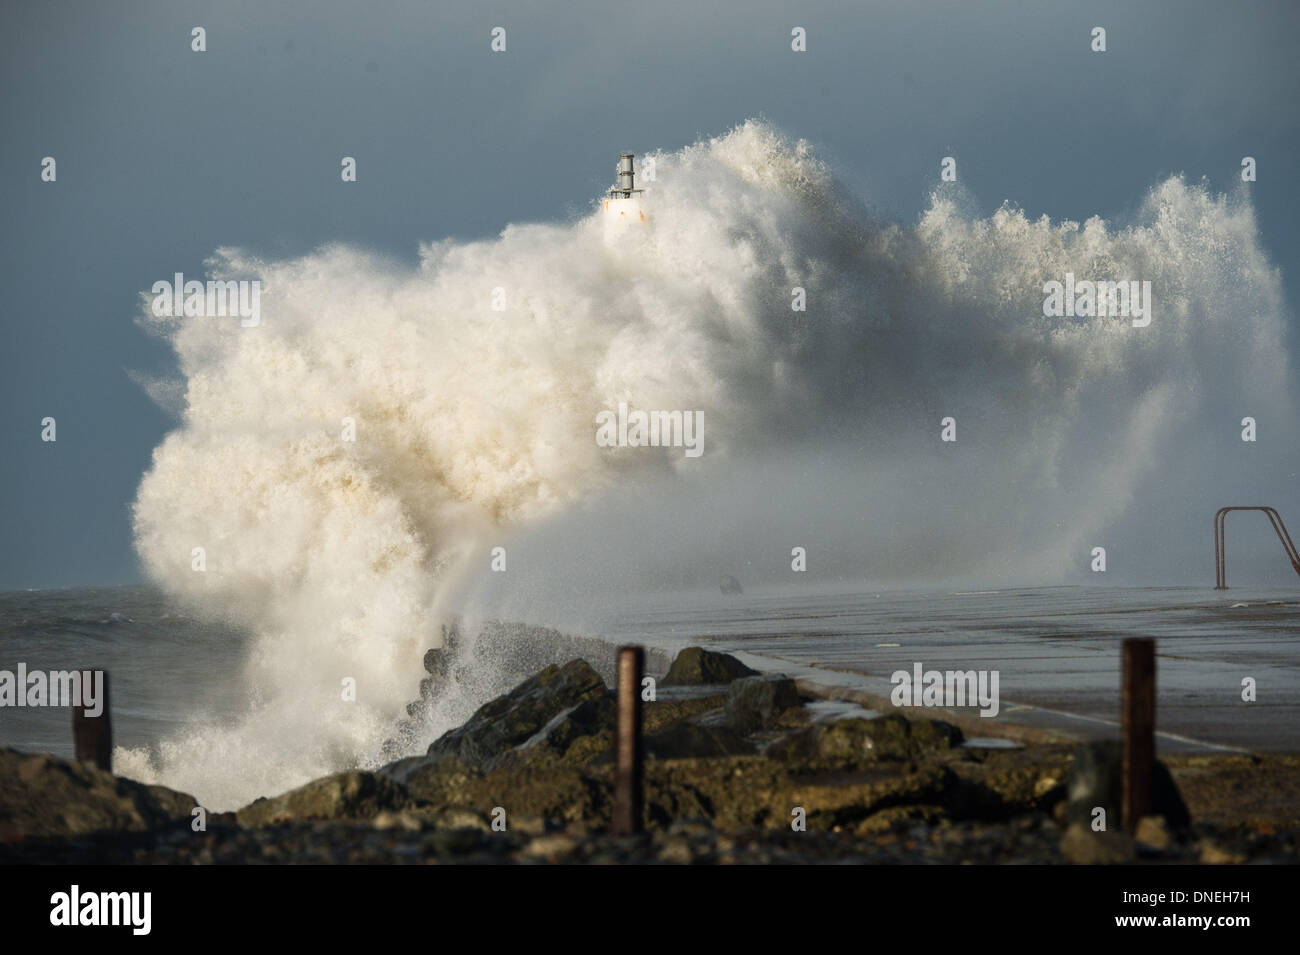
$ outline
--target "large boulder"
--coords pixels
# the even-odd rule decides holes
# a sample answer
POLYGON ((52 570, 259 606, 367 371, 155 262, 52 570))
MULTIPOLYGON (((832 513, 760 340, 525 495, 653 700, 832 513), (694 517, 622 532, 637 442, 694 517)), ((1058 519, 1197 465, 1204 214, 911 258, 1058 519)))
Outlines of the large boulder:
POLYGON ((750 669, 733 656, 697 647, 690 647, 679 652, 663 681, 663 685, 696 685, 728 683, 739 678, 756 675, 757 671, 750 669))
MULTIPOLYGON (((491 769, 512 750, 528 742, 556 719, 588 702, 595 704, 610 694, 601 676, 586 661, 575 659, 561 667, 552 664, 508 693, 485 704, 461 727, 449 731, 429 746, 427 753, 432 757, 453 756, 469 766, 485 771, 491 769)), ((580 717, 598 722, 603 716, 598 706, 580 717)), ((580 735, 576 726, 565 729, 558 726, 554 728, 560 734, 580 735)))
POLYGON ((413 802, 403 786, 383 776, 372 773, 355 771, 342 773, 315 780, 301 787, 273 798, 262 797, 237 812, 239 825, 251 827, 312 820, 372 820, 382 812, 396 812, 413 807, 413 802))
POLYGON ((739 582, 734 576, 728 575, 723 575, 720 580, 720 590, 723 595, 738 595, 744 593, 739 582))
POLYGON ((769 725, 787 709, 801 704, 794 680, 784 676, 764 676, 760 675, 736 680, 729 684, 725 706, 725 713, 728 724, 742 734, 752 733, 769 725))
POLYGON ((782 760, 805 763, 828 768, 847 768, 883 760, 901 760, 912 759, 928 752, 947 749, 960 744, 964 736, 957 727, 940 721, 928 720, 910 721, 898 714, 889 714, 873 719, 854 718, 813 726, 784 738, 768 748, 767 754, 782 760))
POLYGON ((105 831, 146 831, 189 821, 196 802, 194 797, 159 786, 149 786, 105 772, 89 764, 64 760, 45 754, 28 754, 0 747, 0 842, 33 837, 59 837, 105 831))
MULTIPOLYGON (((1122 749, 1119 740, 1103 740, 1083 744, 1076 750, 1067 785, 1065 819, 1068 824, 1091 825, 1094 807, 1105 808, 1108 829, 1118 829, 1121 821, 1122 787, 1122 749)), ((1156 759, 1153 769, 1150 814, 1164 816, 1167 823, 1174 830, 1185 830, 1190 824, 1190 813, 1169 771, 1160 761, 1156 759)))
POLYGON ((423 658, 423 664, 426 671, 436 678, 444 679, 448 676, 460 638, 457 623, 453 623, 449 626, 444 623, 441 627, 441 645, 427 650, 423 658))
POLYGON ((589 755, 593 746, 609 747, 615 723, 615 704, 611 695, 605 694, 597 698, 584 700, 550 720, 544 727, 517 748, 521 754, 551 754, 562 757, 574 750, 575 744, 583 740, 582 755, 589 755))

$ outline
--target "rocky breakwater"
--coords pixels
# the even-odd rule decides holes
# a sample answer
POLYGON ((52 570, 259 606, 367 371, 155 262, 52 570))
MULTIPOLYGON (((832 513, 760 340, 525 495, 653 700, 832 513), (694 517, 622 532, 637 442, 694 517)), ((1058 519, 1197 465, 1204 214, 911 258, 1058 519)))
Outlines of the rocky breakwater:
POLYGON ((787 677, 756 674, 728 655, 693 647, 679 654, 644 705, 646 833, 629 838, 607 835, 612 799, 613 691, 598 671, 583 659, 545 666, 431 743, 424 754, 391 762, 377 770, 339 773, 211 819, 205 833, 187 826, 194 799, 47 757, 0 752, 0 860, 200 862, 219 861, 404 862, 450 861, 703 862, 826 861, 889 862, 970 862, 1297 861, 1296 807, 1300 805, 1300 759, 1279 756, 1265 764, 1271 783, 1297 798, 1249 807, 1239 819, 1219 795, 1263 764, 1203 757, 1193 771, 1161 770, 1154 814, 1130 834, 1117 832, 1114 747, 1051 742, 1007 748, 969 745, 958 728, 942 721, 811 704, 787 677), (1211 824, 1194 821, 1198 804, 1219 814, 1211 824), (1093 829, 1098 806, 1107 810, 1107 830, 1093 829))

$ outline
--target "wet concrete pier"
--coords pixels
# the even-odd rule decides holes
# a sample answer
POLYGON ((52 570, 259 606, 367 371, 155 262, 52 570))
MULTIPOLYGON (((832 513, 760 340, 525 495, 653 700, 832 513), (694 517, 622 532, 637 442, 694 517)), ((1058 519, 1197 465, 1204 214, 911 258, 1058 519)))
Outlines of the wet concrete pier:
POLYGON ((666 649, 698 642, 734 652, 755 669, 782 671, 826 690, 888 700, 891 674, 920 662, 928 670, 998 670, 1001 708, 991 723, 1039 728, 1075 738, 1119 737, 1121 644, 1128 636, 1156 639, 1158 752, 1210 750, 1300 751, 1300 592, 1239 589, 1053 587, 995 591, 891 592, 809 596, 747 592, 743 598, 724 600, 712 597, 623 615, 616 624, 620 641, 632 636, 666 649), (1255 702, 1243 701, 1243 680, 1254 680, 1255 702))

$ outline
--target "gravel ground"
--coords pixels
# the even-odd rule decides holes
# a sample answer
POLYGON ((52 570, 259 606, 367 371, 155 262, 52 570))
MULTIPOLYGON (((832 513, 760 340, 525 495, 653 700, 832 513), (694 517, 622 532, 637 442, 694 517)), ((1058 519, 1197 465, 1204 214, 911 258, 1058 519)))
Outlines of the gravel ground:
MULTIPOLYGON (((533 834, 462 829, 418 829, 350 823, 300 823, 252 830, 218 824, 203 834, 179 828, 164 832, 34 841, 0 846, 0 863, 271 864, 462 864, 540 863, 723 864, 1057 864, 1071 861, 1061 851, 1062 829, 1049 818, 1028 816, 1005 824, 957 823, 906 826, 868 837, 832 832, 801 832, 755 829, 722 833, 703 822, 683 821, 663 830, 632 837, 563 830, 533 834)), ((1148 864, 1244 862, 1294 864, 1300 862, 1300 835, 1295 832, 1227 832, 1197 825, 1186 839, 1161 852, 1139 845, 1131 861, 1148 864)))

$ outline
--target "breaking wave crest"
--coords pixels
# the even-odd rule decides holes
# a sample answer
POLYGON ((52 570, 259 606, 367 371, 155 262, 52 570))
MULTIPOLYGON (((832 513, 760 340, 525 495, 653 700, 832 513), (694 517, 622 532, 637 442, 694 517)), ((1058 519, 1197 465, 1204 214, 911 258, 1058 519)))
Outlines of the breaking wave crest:
POLYGON ((601 208, 571 223, 512 225, 491 241, 429 243, 414 268, 340 245, 284 262, 222 248, 210 264, 213 277, 262 281, 261 324, 249 329, 228 318, 141 319, 173 342, 183 380, 183 420, 157 449, 134 504, 136 546, 151 579, 202 616, 228 620, 250 632, 249 716, 235 725, 196 728, 157 749, 117 754, 125 773, 192 791, 214 808, 230 808, 345 767, 373 764, 456 597, 488 572, 488 548, 511 534, 581 515, 588 540, 618 533, 623 497, 674 498, 712 518, 711 531, 660 533, 652 560, 715 581, 721 522, 773 528, 775 563, 788 565, 790 543, 776 502, 743 491, 758 462, 786 462, 778 488, 817 487, 792 509, 808 537, 842 528, 845 501, 867 502, 860 529, 826 546, 851 574, 1027 573, 1060 578, 1099 535, 1151 499, 1199 503, 1213 476, 1185 465, 1190 447, 1225 451, 1242 414, 1276 421, 1291 408, 1280 277, 1261 247, 1250 203, 1172 178, 1153 187, 1130 224, 1037 220, 1010 206, 979 218, 957 190, 938 190, 914 227, 880 222, 848 195, 810 148, 754 121, 720 137, 655 157, 643 224, 612 231, 601 208), (623 401, 638 409, 698 409, 706 453, 697 460, 669 448, 599 448, 594 416, 623 401), (1152 282, 1154 320, 1144 329, 1116 317, 1045 318, 1043 282, 1066 276, 1152 282), (938 441, 942 417, 957 419, 957 443, 938 441), (792 311, 792 288, 806 289, 807 311, 792 311), (355 679, 357 702, 341 702, 343 680, 355 679), (206 571, 193 570, 193 548, 204 548, 206 571), (345 418, 355 421, 355 442, 342 439, 345 418))

